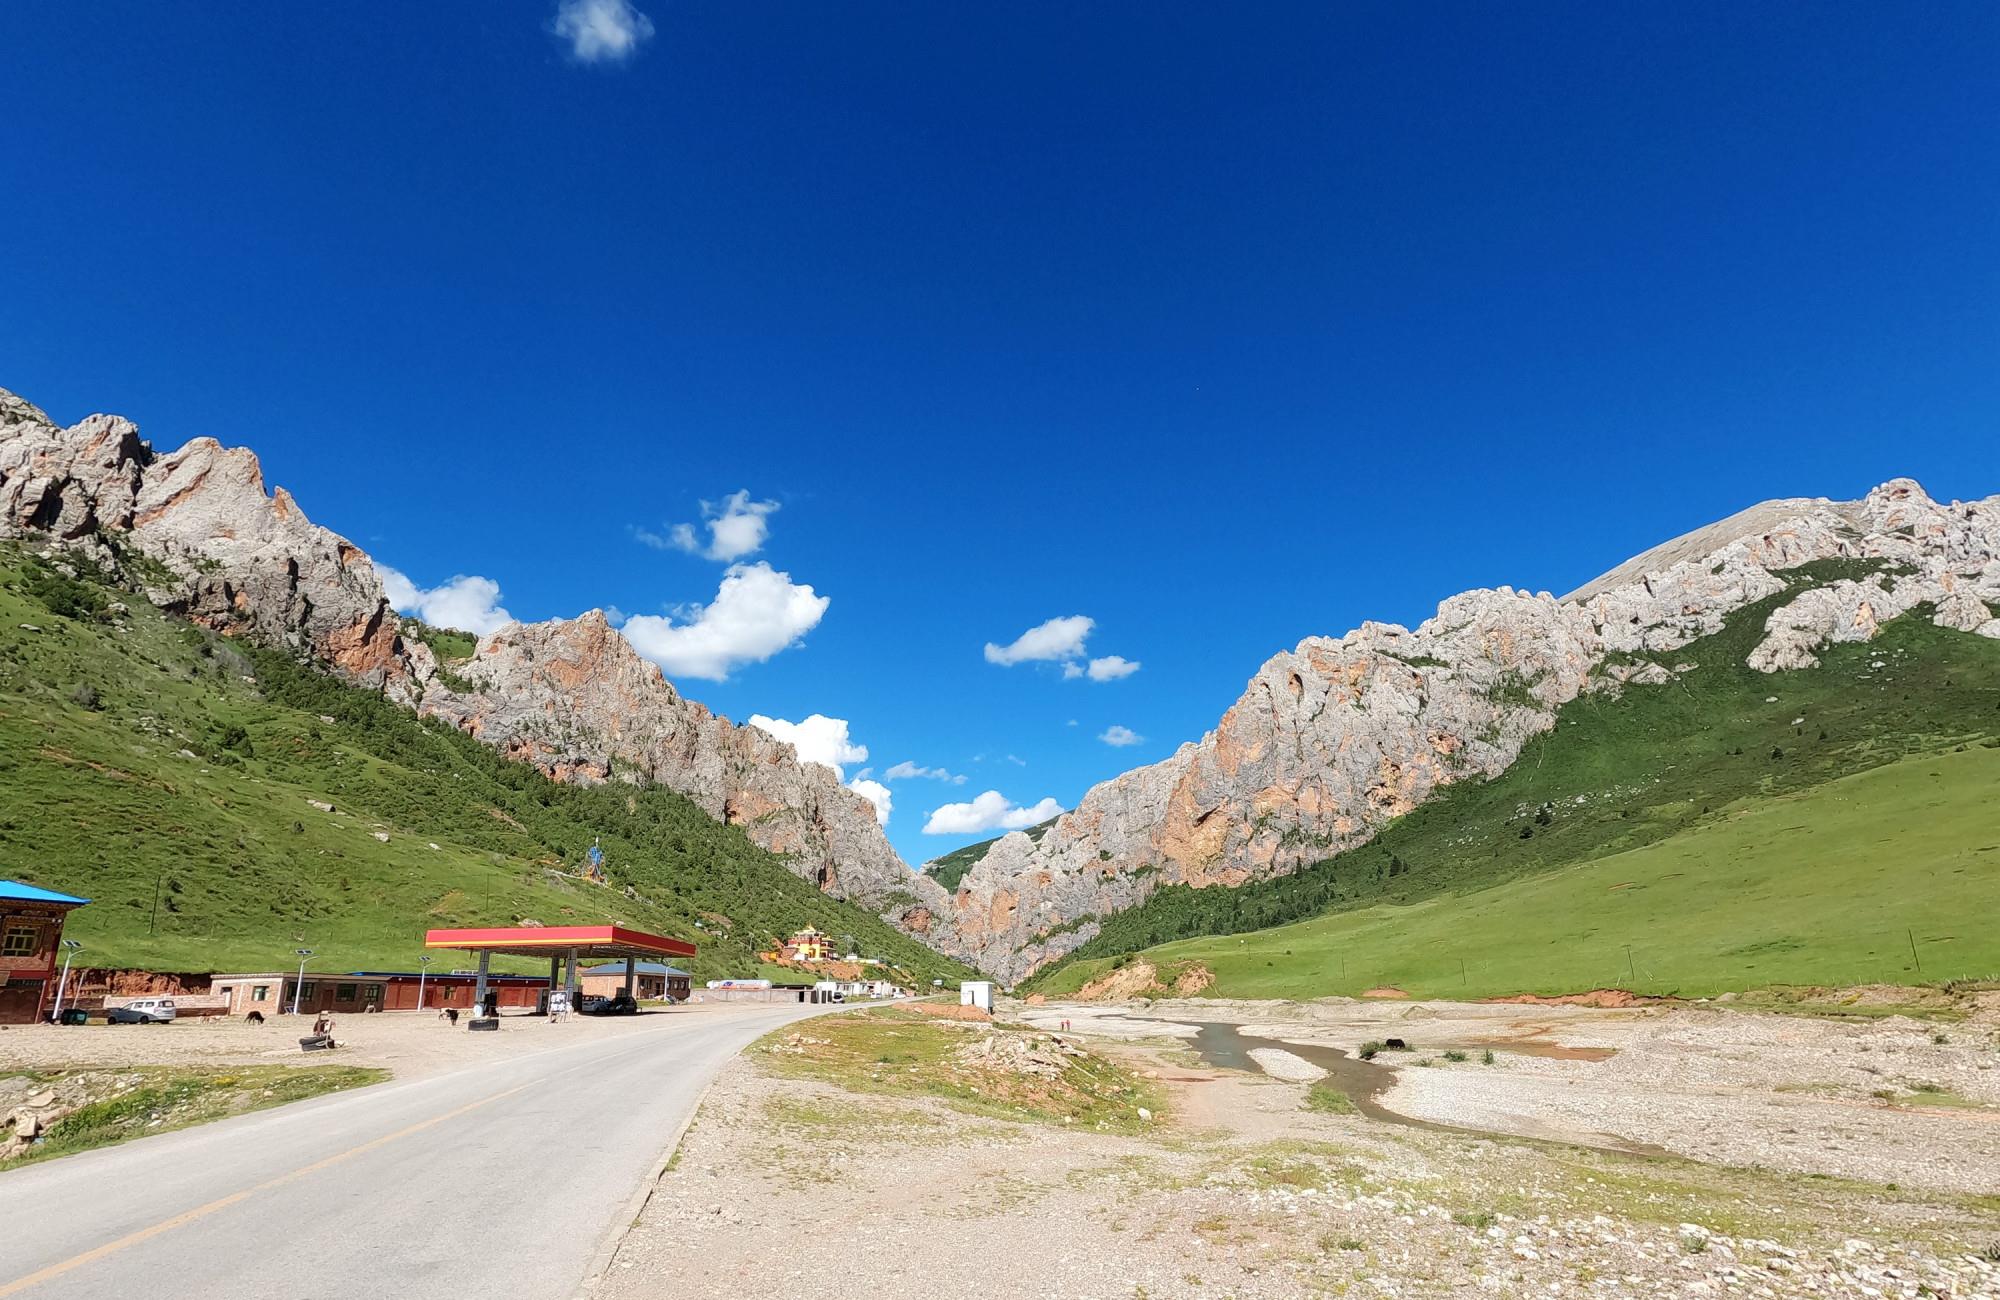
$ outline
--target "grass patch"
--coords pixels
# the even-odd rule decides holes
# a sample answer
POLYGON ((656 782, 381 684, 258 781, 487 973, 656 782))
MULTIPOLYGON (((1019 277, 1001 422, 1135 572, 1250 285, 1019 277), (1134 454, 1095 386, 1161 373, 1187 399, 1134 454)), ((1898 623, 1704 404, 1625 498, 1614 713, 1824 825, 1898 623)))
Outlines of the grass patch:
POLYGON ((3 1167, 11 1168, 325 1094, 379 1082, 390 1077, 386 1069, 324 1065, 320 1066, 158 1067, 29 1072, 35 1082, 56 1085, 75 1075, 104 1076, 106 1096, 81 1107, 50 1126, 41 1139, 3 1167))
POLYGON ((1355 1105, 1346 1093, 1322 1080, 1309 1084, 1306 1094, 1306 1105, 1309 1110, 1326 1113, 1351 1115, 1357 1113, 1355 1105))
POLYGON ((1118 1132, 1138 1132, 1152 1127, 1137 1114, 1142 1107, 1157 1117, 1163 1110, 1159 1090, 1132 1072, 1095 1054, 1066 1055, 1052 1048, 1050 1035, 1030 1030, 929 1018, 901 1008, 822 1017, 769 1034, 752 1049, 753 1057, 782 1076, 819 1080, 854 1092, 939 1098, 968 1113, 1006 1119, 1075 1125, 1118 1132), (1008 1050, 982 1054, 979 1045, 995 1038, 1008 1050), (1034 1052, 1032 1062, 1016 1054, 1034 1052))

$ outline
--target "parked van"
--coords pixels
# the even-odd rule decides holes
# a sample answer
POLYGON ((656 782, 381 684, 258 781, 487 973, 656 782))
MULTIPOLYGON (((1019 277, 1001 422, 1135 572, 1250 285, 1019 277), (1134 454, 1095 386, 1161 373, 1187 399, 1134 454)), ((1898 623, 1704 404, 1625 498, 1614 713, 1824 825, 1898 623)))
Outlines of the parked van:
POLYGON ((168 998, 146 998, 138 999, 109 1010, 106 1017, 108 1023, 166 1024, 174 1021, 176 1014, 174 999, 168 998))

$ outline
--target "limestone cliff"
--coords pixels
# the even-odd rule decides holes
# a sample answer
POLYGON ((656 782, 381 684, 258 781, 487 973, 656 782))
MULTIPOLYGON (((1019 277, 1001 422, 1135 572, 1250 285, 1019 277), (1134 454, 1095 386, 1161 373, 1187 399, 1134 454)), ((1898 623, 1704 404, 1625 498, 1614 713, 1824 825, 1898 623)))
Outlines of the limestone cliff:
POLYGON ((791 746, 754 727, 739 727, 685 698, 597 612, 572 620, 506 626, 483 640, 472 659, 443 673, 427 645, 404 638, 370 558, 350 541, 310 522, 283 488, 267 493, 256 455, 203 437, 160 455, 122 418, 96 414, 64 430, 28 402, 0 389, 0 537, 41 536, 108 563, 143 556, 125 568, 143 580, 153 601, 221 631, 291 648, 413 709, 439 717, 562 781, 646 780, 677 790, 785 859, 794 871, 838 896, 898 914, 915 907, 917 920, 950 906, 943 889, 909 871, 889 845, 868 803, 823 766, 801 762, 791 746))
POLYGON ((1898 479, 1849 504, 1814 499, 1769 502, 1648 552, 1563 599, 1502 588, 1454 595, 1416 630, 1372 622, 1338 639, 1311 637, 1265 663, 1214 731, 1165 760, 1100 784, 1035 842, 1019 833, 1000 839, 959 883, 949 928, 933 938, 981 968, 1012 981, 1095 936, 1095 918, 1135 905, 1164 883, 1229 886, 1285 872, 1367 841, 1378 828, 1451 782, 1495 776, 1581 692, 1669 678, 1670 668, 1627 660, 1630 653, 1670 651, 1720 629, 1727 614, 1788 588, 1780 574, 1819 559, 1876 559, 1881 571, 1811 587, 1773 612, 1748 662, 1764 672, 1809 666, 1826 641, 1870 639, 1881 623, 1924 605, 1940 625, 2000 637, 2000 499, 1940 506, 1912 482, 1898 479))

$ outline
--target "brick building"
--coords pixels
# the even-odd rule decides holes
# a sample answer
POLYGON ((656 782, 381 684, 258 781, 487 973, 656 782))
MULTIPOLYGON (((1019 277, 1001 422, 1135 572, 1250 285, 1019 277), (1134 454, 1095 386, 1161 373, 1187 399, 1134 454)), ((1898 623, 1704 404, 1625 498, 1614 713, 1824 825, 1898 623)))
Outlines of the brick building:
POLYGON ((0 1024, 28 1024, 37 1022, 53 1009, 61 963, 61 939, 67 912, 90 901, 15 881, 0 881, 0 1024))
MULTIPOLYGON (((691 980, 688 972, 664 963, 639 961, 633 963, 635 998, 644 1001, 670 1000, 676 1002, 686 1002, 690 996, 691 980)), ((584 968, 580 973, 581 989, 586 994, 610 997, 622 992, 626 975, 627 962, 620 962, 584 968)))

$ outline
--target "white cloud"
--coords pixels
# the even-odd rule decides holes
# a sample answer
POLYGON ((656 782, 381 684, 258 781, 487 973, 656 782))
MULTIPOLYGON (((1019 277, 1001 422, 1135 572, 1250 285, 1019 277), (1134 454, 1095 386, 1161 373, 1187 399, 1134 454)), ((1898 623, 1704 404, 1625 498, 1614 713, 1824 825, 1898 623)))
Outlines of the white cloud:
POLYGON ((1050 619, 1024 632, 1006 647, 990 642, 985 645, 984 656, 987 662, 1004 666, 1033 661, 1067 661, 1082 655, 1085 641, 1094 627, 1094 619, 1077 615, 1050 619))
POLYGON ((1122 725, 1113 724, 1098 737, 1102 742, 1115 747, 1124 747, 1143 743, 1144 737, 1122 725))
POLYGON ((739 664, 764 661, 797 642, 821 620, 831 600, 816 594, 810 585, 792 583, 789 574, 773 570, 766 562, 730 567, 710 604, 680 611, 681 623, 668 616, 635 615, 626 620, 622 632, 640 654, 659 665, 669 676, 721 681, 739 664))
POLYGON ((792 745, 801 761, 818 763, 831 768, 844 777, 844 765, 851 762, 864 762, 869 757, 867 748, 850 741, 848 721, 815 713, 797 723, 755 713, 749 719, 750 724, 792 745))
POLYGON ((486 577, 459 575, 434 588, 419 588, 399 570, 377 563, 376 570, 390 604, 400 612, 413 615, 434 626, 465 631, 483 637, 516 620, 500 605, 501 591, 497 583, 486 577))
POLYGON ((719 502, 701 501, 703 520, 699 527, 707 530, 708 538, 703 542, 696 524, 677 523, 664 535, 642 528, 632 529, 634 538, 655 549, 682 551, 717 561, 731 562, 761 549, 769 535, 768 517, 781 508, 777 501, 752 501, 746 488, 731 494, 719 502))
POLYGON ((1141 664, 1116 655, 1090 659, 1087 670, 1088 676, 1093 682, 1103 682, 1115 680, 1128 676, 1139 671, 1141 664))
POLYGON ((848 788, 868 799, 874 807, 878 823, 885 826, 889 823, 892 807, 892 792, 884 785, 876 781, 858 778, 848 784, 848 788))
POLYGON ((958 785, 964 784, 967 778, 962 774, 955 774, 941 767, 925 767, 910 761, 902 761, 889 768, 883 775, 885 780, 920 779, 935 779, 958 785))
POLYGON ((1048 820, 1065 811, 1053 797, 1045 797, 1033 806, 1017 807, 995 790, 987 790, 968 802, 949 803, 932 810, 923 829, 924 834, 964 834, 998 830, 1019 830, 1048 820))
POLYGON ((1116 655, 1085 659, 1086 641, 1094 629, 1094 620, 1086 616, 1075 615, 1050 619, 1024 632, 1011 643, 1004 646, 989 641, 983 649, 986 662, 1004 666, 1027 662, 1052 662, 1060 665, 1063 680, 1073 680, 1087 677, 1094 682, 1109 682, 1139 672, 1141 663, 1116 655))
POLYGON ((639 46, 654 35, 654 24, 628 0, 559 0, 551 29, 558 38, 568 43, 572 57, 580 63, 621 62, 635 54, 639 46))

